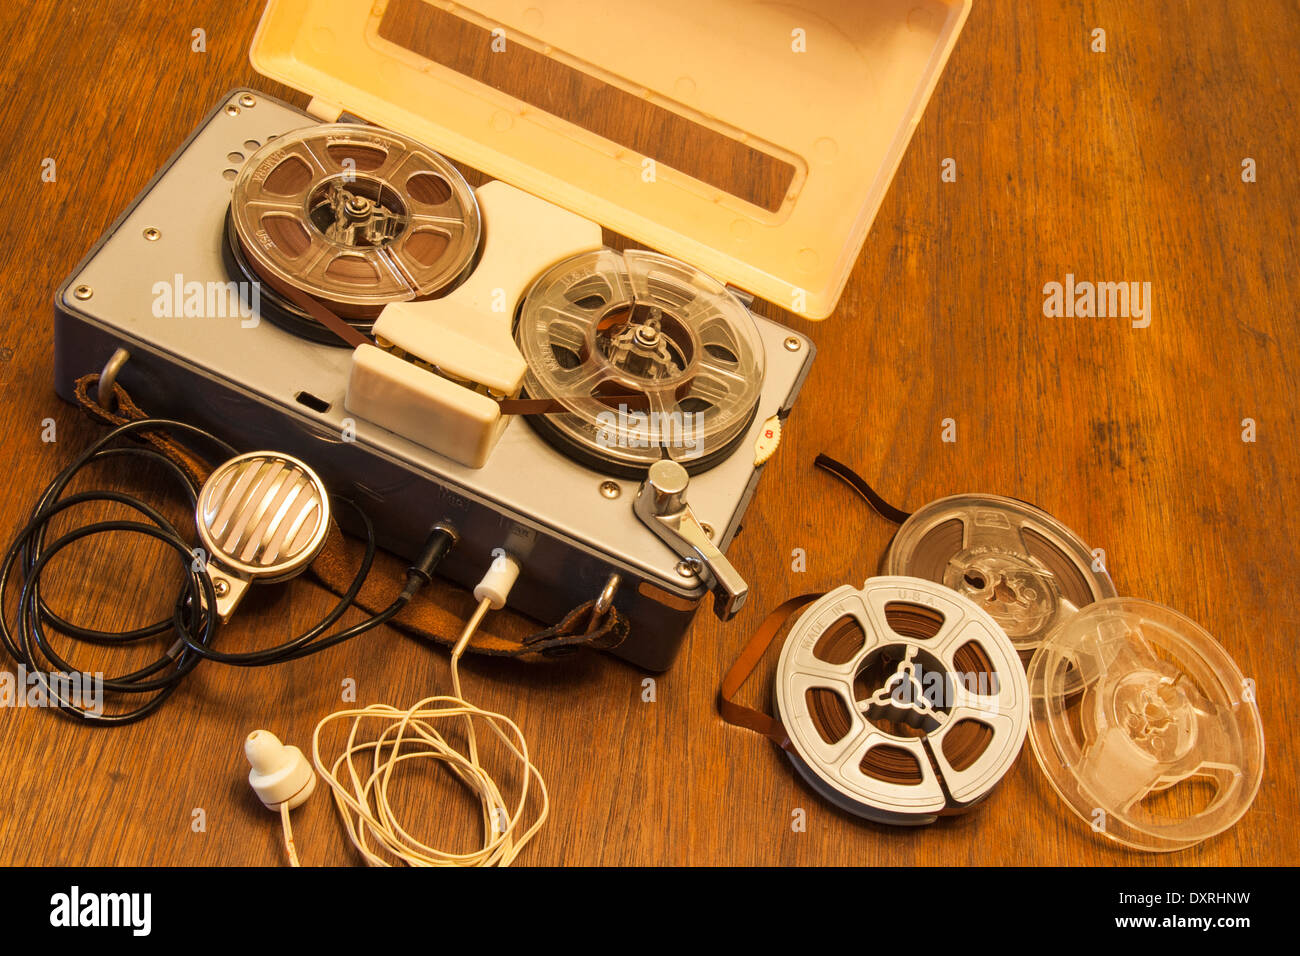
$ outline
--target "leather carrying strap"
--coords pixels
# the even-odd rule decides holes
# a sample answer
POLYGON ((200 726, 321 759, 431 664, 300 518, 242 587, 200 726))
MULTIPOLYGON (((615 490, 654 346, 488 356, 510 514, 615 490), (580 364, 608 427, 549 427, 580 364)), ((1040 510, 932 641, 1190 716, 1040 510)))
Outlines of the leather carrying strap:
MULTIPOLYGON (((554 626, 530 634, 527 622, 517 615, 493 615, 473 635, 467 651, 493 656, 538 660, 566 656, 587 647, 612 650, 626 639, 631 628, 628 619, 612 605, 602 615, 595 614, 595 599, 576 607, 554 626)), ((436 577, 424 587, 390 623, 409 634, 451 647, 476 603, 471 595, 452 583, 436 577)), ((309 570, 328 590, 341 596, 348 589, 364 554, 364 542, 347 538, 333 521, 324 546, 309 570)), ((379 550, 355 604, 373 615, 389 605, 406 584, 406 562, 379 550)), ((113 384, 111 408, 102 406, 97 399, 98 372, 77 379, 74 392, 79 405, 94 421, 115 426, 148 417, 118 382, 113 384)), ((210 464, 161 430, 139 433, 201 486, 211 471, 210 464)))
MULTIPOLYGON (((114 383, 112 391, 113 403, 109 409, 99 403, 97 393, 99 374, 93 373, 77 379, 74 386, 75 396, 80 407, 94 421, 115 427, 149 417, 143 410, 138 407, 120 384, 114 383)), ((206 461, 163 432, 150 430, 137 433, 142 438, 154 445, 158 450, 186 473, 196 486, 202 486, 212 470, 206 461)))
POLYGON ((795 613, 823 596, 823 593, 809 593, 790 598, 770 612, 754 633, 724 678, 719 691, 719 713, 727 723, 762 734, 783 749, 790 750, 791 742, 780 720, 766 713, 735 702, 734 697, 753 672, 776 636, 795 613))

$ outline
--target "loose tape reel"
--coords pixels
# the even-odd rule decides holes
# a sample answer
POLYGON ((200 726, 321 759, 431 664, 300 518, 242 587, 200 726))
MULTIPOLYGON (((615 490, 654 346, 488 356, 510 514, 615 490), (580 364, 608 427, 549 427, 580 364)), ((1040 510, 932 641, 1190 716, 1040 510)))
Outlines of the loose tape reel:
POLYGON ((1189 847, 1232 826, 1249 808, 1261 783, 1264 745, 1260 716, 1242 673, 1221 646, 1197 624, 1167 607, 1136 599, 1115 598, 1089 606, 1054 630, 1035 654, 1028 669, 1032 716, 1030 740, 1045 775, 1072 810, 1111 840, 1142 850, 1167 851, 1189 847))
POLYGON ((990 615, 966 598, 938 584, 913 578, 881 577, 868 580, 861 590, 846 586, 828 593, 806 609, 790 631, 781 652, 775 687, 776 708, 792 746, 787 748, 797 769, 816 790, 845 810, 880 823, 925 825, 943 814, 964 810, 984 798, 1007 772, 1021 749, 1029 720, 1026 678, 1014 647, 990 615))
POLYGON ((1107 571, 1095 569, 1091 551, 1068 527, 1037 507, 1015 499, 989 495, 956 495, 931 502, 914 513, 899 529, 882 560, 882 574, 915 576, 944 584, 983 607, 1004 630, 1019 652, 1032 652, 1052 628, 1088 604, 1117 595, 1107 571))
POLYGON ((287 133, 263 145, 249 158, 234 181, 227 234, 229 250, 241 270, 268 284, 273 317, 290 318, 295 330, 311 335, 315 322, 281 295, 286 286, 312 296, 337 314, 364 327, 387 303, 430 297, 449 290, 469 273, 478 251, 482 225, 476 199, 463 177, 445 158, 408 137, 374 127, 352 124, 315 125, 287 133))
POLYGON ((703 471, 727 455, 744 436, 756 412, 764 377, 763 350, 751 315, 723 285, 693 267, 654 252, 603 250, 578 255, 556 265, 535 282, 522 303, 515 337, 529 368, 523 389, 530 398, 558 398, 566 410, 563 414, 538 416, 531 420, 542 436, 570 457, 605 472, 636 478, 666 454, 693 472, 703 471))

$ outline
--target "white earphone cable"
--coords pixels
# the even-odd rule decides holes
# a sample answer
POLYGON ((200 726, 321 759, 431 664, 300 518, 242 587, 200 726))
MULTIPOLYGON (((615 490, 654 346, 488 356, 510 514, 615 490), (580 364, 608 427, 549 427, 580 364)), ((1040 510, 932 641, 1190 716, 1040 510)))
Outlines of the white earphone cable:
MULTIPOLYGON (((388 866, 399 862, 414 866, 508 866, 548 818, 549 799, 545 783, 531 759, 524 736, 516 724, 503 715, 476 707, 462 696, 458 664, 474 632, 494 602, 485 598, 479 603, 451 653, 452 696, 428 696, 404 710, 384 704, 334 712, 318 722, 313 735, 312 760, 321 778, 329 785, 350 840, 371 866, 388 866), (411 835, 400 822, 389 798, 389 787, 397 771, 410 760, 432 760, 450 770, 460 782, 480 798, 484 841, 480 850, 455 854, 429 845, 411 835), (511 805, 490 773, 479 762, 476 722, 491 730, 522 767, 517 799, 511 805), (339 720, 351 722, 344 749, 328 765, 321 751, 322 730, 339 720), (438 731, 439 722, 456 718, 463 720, 467 745, 464 753, 438 731), (534 783, 537 808, 529 811, 530 784, 534 783)), ((290 862, 298 865, 287 813, 282 807, 282 820, 290 862)))

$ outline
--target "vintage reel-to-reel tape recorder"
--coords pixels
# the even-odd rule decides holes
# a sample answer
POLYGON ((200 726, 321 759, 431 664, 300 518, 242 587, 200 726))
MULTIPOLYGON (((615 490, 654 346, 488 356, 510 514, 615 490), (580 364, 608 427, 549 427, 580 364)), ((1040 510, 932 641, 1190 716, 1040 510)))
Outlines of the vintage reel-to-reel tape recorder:
MULTIPOLYGON (((578 3, 480 3, 474 11, 422 0, 366 4, 336 0, 271 0, 253 45, 252 59, 261 72, 317 95, 306 114, 251 88, 226 95, 69 278, 56 297, 56 387, 69 400, 78 377, 107 367, 149 411, 202 424, 242 448, 272 447, 310 462, 334 491, 353 498, 372 516, 381 545, 409 557, 439 519, 455 526, 462 542, 440 572, 471 586, 501 549, 523 566, 509 603, 547 623, 611 588, 633 631, 617 653, 651 669, 668 667, 701 598, 713 589, 721 616, 733 614, 747 597, 743 576, 724 558, 815 353, 808 338, 749 311, 742 288, 816 318, 830 311, 967 11, 965 3, 922 3, 906 15, 909 42, 872 61, 861 45, 898 27, 898 10, 859 14, 844 3, 810 4, 807 25, 787 13, 744 5, 745 18, 673 42, 684 55, 673 63, 630 44, 607 50, 609 23, 578 3), (631 133, 613 133, 590 115, 563 112, 547 85, 565 84, 590 111, 608 100, 635 114, 631 133), (770 172, 777 187, 759 195, 709 177, 730 164, 770 172), (801 59, 790 38, 810 29, 828 44, 820 60, 801 59), (605 247, 602 225, 632 237, 656 251, 605 247), (473 189, 441 151, 497 179, 473 189), (776 57, 813 85, 792 96, 789 81, 772 76, 776 57), (637 123, 658 134, 662 158, 652 155, 637 123), (825 101, 810 111, 802 100, 821 91, 825 101), (741 55, 753 69, 736 76, 741 55)), ((713 18, 682 1, 652 10, 629 4, 620 36, 662 36, 676 14, 713 18)))

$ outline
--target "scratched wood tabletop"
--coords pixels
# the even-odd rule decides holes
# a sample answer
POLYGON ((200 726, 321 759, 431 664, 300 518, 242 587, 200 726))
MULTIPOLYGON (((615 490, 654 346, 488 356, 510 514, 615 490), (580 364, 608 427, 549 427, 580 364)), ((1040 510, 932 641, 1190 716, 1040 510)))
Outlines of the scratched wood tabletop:
MULTIPOLYGON (((1294 3, 978 2, 889 191, 835 315, 812 324, 760 303, 757 309, 814 338, 820 354, 730 557, 752 584, 750 605, 727 626, 702 612, 677 663, 646 694, 643 672, 599 654, 541 667, 471 659, 463 669, 468 699, 518 720, 551 789, 552 816, 520 864, 978 864, 1165 865, 1298 863, 1297 747, 1285 714, 1300 681, 1298 632, 1297 331, 1300 261, 1296 156, 1300 154, 1300 8, 1294 3), (1259 797, 1235 828, 1193 849, 1165 856, 1129 852, 1097 838, 1055 795, 1027 748, 984 806, 925 829, 891 829, 861 822, 819 799, 772 744, 721 722, 714 707, 719 680, 759 620, 787 596, 865 580, 895 529, 811 463, 822 450, 856 467, 888 499, 906 509, 957 491, 1000 493, 1036 502, 1105 551, 1118 591, 1173 606, 1209 629, 1255 682, 1268 747, 1259 797), (1077 279, 1151 282, 1151 321, 1044 316, 1044 285, 1077 279), (1094 29, 1106 30, 1106 52, 1092 50, 1094 29), (806 571, 792 570, 794 549, 806 551, 806 571), (956 442, 942 441, 943 420, 953 419, 956 442), (940 176, 951 157, 956 181, 940 176)), ((0 537, 21 528, 39 490, 102 430, 53 395, 51 296, 76 263, 225 91, 247 84, 302 106, 307 98, 257 76, 246 56, 261 6, 184 0, 169 4, 42 2, 4 6, 0 140, 11 205, 0 223, 5 258, 0 333, 0 416, 6 473, 0 489, 0 537), (191 50, 196 28, 205 30, 206 51, 191 50), (55 159, 55 181, 41 178, 46 158, 55 159)), ((202 665, 154 717, 122 729, 92 730, 35 707, 0 710, 0 864, 281 865, 280 826, 248 790, 241 738, 259 726, 308 748, 314 723, 340 706, 344 681, 355 680, 358 703, 408 704, 449 687, 446 653, 384 629, 302 661, 259 670, 202 665)), ((177 581, 162 551, 104 535, 52 565, 51 603, 84 623, 139 623, 165 612, 177 581)), ((414 831, 449 849, 468 849, 479 839, 477 804, 433 774, 405 780, 395 799, 414 831)), ((332 598, 306 578, 251 598, 233 626, 232 647, 279 641, 324 613, 332 598)), ((320 794, 293 816, 298 848, 307 865, 359 864, 328 799, 320 794)), ((146 495, 165 493, 161 480, 101 468, 96 482, 146 495)), ((752 704, 769 701, 773 655, 741 695, 752 704)))

